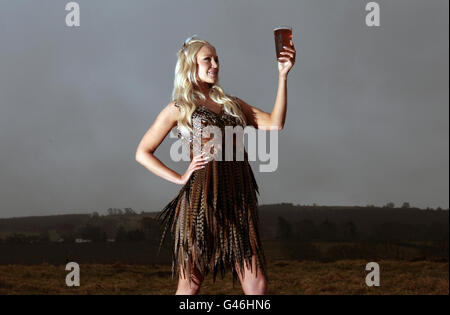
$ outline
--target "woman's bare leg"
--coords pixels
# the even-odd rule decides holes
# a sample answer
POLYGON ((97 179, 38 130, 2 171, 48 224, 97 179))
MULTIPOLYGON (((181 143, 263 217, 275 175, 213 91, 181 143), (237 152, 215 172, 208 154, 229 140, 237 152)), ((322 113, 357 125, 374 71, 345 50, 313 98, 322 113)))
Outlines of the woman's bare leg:
POLYGON ((260 268, 256 266, 256 257, 254 254, 252 257, 252 266, 251 270, 244 262, 244 275, 243 277, 239 270, 239 265, 236 261, 235 267, 241 283, 243 291, 247 295, 265 295, 267 288, 267 281, 260 268))
POLYGON ((184 275, 183 274, 182 268, 180 266, 180 273, 178 285, 175 295, 195 295, 199 293, 201 285, 204 279, 204 277, 195 267, 192 277, 192 281, 190 285, 189 283, 188 274, 184 275))

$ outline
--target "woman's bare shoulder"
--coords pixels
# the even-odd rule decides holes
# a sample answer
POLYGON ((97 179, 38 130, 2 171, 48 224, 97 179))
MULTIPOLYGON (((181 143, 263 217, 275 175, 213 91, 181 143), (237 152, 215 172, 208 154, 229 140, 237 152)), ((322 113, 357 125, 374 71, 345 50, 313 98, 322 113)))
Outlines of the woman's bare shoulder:
POLYGON ((180 115, 180 111, 179 107, 176 103, 175 101, 172 101, 163 108, 162 113, 164 112, 166 115, 170 116, 174 119, 177 120, 178 116, 180 115))
POLYGON ((162 125, 166 125, 166 127, 170 127, 171 128, 176 125, 179 118, 180 112, 179 110, 175 104, 175 102, 171 102, 165 106, 160 112, 157 117, 155 123, 156 123, 162 126, 162 125))

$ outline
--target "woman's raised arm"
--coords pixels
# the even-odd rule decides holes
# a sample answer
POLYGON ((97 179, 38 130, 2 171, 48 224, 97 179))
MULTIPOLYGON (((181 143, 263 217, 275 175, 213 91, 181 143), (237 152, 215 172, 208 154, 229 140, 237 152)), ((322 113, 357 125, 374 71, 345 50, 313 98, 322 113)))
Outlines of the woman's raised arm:
POLYGON ((237 99, 246 118, 248 123, 256 128, 266 130, 280 130, 284 128, 287 108, 287 77, 289 72, 295 63, 296 51, 291 40, 291 47, 283 46, 285 50, 281 52, 283 56, 278 59, 278 67, 279 75, 277 95, 273 109, 270 114, 250 105, 238 98, 237 99))
POLYGON ((280 79, 278 89, 277 98, 273 109, 271 114, 268 113, 256 107, 250 105, 245 102, 239 98, 237 99, 242 110, 247 120, 248 125, 254 126, 255 128, 263 130, 283 130, 286 114, 286 109, 287 105, 286 94, 287 94, 286 87, 286 80, 280 79))

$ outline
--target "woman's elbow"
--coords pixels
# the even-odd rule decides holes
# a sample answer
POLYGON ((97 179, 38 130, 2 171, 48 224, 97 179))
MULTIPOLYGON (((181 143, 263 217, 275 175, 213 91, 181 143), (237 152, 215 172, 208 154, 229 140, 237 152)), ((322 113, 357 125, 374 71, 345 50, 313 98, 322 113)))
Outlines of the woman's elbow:
POLYGON ((140 151, 136 151, 135 155, 135 159, 139 164, 141 159, 142 153, 140 151))
POLYGON ((273 120, 271 119, 266 127, 270 130, 282 130, 284 127, 284 121, 277 120, 273 120))
POLYGON ((138 149, 135 154, 135 159, 138 163, 142 163, 141 162, 145 156, 149 154, 150 152, 140 149, 138 149))
POLYGON ((272 124, 270 125, 259 125, 258 124, 257 129, 268 131, 279 131, 283 129, 283 125, 272 124))
POLYGON ((279 131, 283 129, 284 128, 284 124, 279 124, 280 123, 276 124, 273 124, 267 127, 268 130, 275 130, 279 131))

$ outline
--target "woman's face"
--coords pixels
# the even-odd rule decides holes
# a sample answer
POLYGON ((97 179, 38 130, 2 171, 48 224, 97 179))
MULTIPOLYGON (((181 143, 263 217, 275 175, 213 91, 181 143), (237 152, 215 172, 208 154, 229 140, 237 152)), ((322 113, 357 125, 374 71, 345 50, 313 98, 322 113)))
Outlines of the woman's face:
POLYGON ((208 45, 204 45, 199 51, 197 55, 197 66, 198 78, 202 81, 208 83, 216 83, 218 79, 219 64, 219 60, 216 54, 215 48, 208 45))

